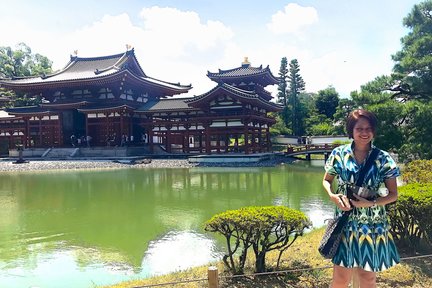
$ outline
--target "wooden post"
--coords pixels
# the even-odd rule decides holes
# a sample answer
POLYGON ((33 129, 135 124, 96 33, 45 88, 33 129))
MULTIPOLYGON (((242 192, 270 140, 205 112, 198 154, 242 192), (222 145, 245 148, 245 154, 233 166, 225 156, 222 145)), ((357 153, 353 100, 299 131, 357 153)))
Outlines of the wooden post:
POLYGON ((218 268, 214 266, 210 266, 208 269, 208 287, 211 288, 218 288, 218 268))

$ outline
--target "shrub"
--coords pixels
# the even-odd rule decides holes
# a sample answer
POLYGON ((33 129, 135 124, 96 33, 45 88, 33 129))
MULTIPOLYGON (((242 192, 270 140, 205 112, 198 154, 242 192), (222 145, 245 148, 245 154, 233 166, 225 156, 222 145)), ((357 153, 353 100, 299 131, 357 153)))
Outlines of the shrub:
POLYGON ((402 176, 404 182, 409 183, 425 183, 432 182, 432 160, 416 160, 409 162, 405 167, 402 176))
POLYGON ((225 237, 227 246, 227 254, 223 256, 223 261, 227 268, 235 274, 243 274, 248 249, 252 247, 255 254, 255 272, 262 272, 266 271, 265 257, 267 252, 275 249, 279 251, 278 266, 283 252, 285 251, 293 244, 297 237, 302 235, 304 230, 312 225, 309 219, 302 212, 282 206, 266 206, 264 207, 246 207, 235 210, 231 210, 215 215, 205 223, 205 230, 211 232, 216 232, 220 233, 225 237), (238 261, 235 261, 234 256, 236 252, 239 252, 238 261))
POLYGON ((332 142, 332 144, 336 144, 340 145, 349 144, 353 141, 349 140, 335 140, 332 142))
POLYGON ((399 197, 397 202, 389 206, 388 213, 392 226, 394 236, 398 246, 413 249, 414 251, 425 250, 429 251, 432 247, 432 223, 430 219, 432 219, 432 183, 412 183, 399 188, 399 197))

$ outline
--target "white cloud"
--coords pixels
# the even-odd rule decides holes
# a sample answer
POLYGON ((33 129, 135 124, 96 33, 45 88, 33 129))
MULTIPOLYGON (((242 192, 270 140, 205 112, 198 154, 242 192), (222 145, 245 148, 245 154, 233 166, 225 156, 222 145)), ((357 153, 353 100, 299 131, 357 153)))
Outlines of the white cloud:
MULTIPOLYGON (((194 12, 184 12, 174 8, 151 7, 143 9, 140 14, 143 20, 142 27, 133 24, 128 14, 106 15, 98 21, 85 26, 71 33, 58 36, 49 35, 45 38, 55 39, 50 46, 42 41, 29 41, 29 46, 36 52, 47 55, 49 59, 54 60, 54 69, 60 69, 66 64, 74 50, 78 50, 78 56, 83 57, 101 56, 119 53, 126 51, 126 43, 134 47, 139 62, 145 73, 149 76, 170 82, 193 85, 192 94, 201 94, 215 86, 206 76, 207 70, 211 70, 215 63, 221 63, 226 66, 222 58, 226 57, 226 51, 236 46, 232 41, 234 34, 229 27, 218 21, 209 21, 202 23, 198 14, 194 12)), ((240 65, 240 57, 237 61, 240 65)))
POLYGON ((285 6, 283 11, 279 11, 271 17, 271 22, 267 26, 268 29, 275 34, 286 34, 291 33, 295 34, 302 30, 305 27, 313 24, 318 22, 318 14, 315 8, 311 7, 303 7, 295 3, 291 3, 285 6))
MULTIPOLYGON (((330 42, 327 36, 329 26, 315 25, 315 30, 305 29, 318 22, 318 14, 315 8, 301 6, 291 3, 272 16, 272 22, 266 25, 274 33, 292 33, 293 37, 278 37, 271 33, 260 34, 266 27, 265 21, 270 15, 257 19, 253 23, 261 26, 238 25, 233 28, 218 20, 220 16, 212 20, 205 20, 195 11, 184 11, 174 8, 149 7, 140 9, 138 22, 132 22, 130 13, 108 14, 73 31, 45 28, 37 29, 19 22, 11 29, 3 30, 1 36, 1 45, 14 47, 18 42, 24 42, 32 48, 33 53, 39 53, 54 61, 54 69, 62 68, 68 61, 74 50, 78 50, 78 55, 82 57, 92 57, 124 52, 128 43, 133 46, 142 68, 148 76, 175 83, 192 84, 194 88, 187 96, 197 95, 208 91, 216 84, 206 77, 207 71, 215 72, 219 69, 238 68, 246 55, 253 66, 269 65, 274 75, 278 75, 281 58, 285 56, 288 60, 297 59, 300 65, 301 74, 306 82, 306 90, 313 93, 332 84, 340 94, 347 96, 353 90, 377 76, 391 71, 391 62, 388 55, 388 49, 372 47, 366 51, 361 38, 351 38, 349 42, 343 37, 333 37, 330 42), (253 39, 244 37, 246 28, 255 32, 253 39)), ((332 34, 339 35, 335 26, 332 34)), ((0 24, 6 25, 3 18, 0 18, 0 24)), ((274 87, 266 87, 274 93, 274 87)))
POLYGON ((180 81, 183 84, 192 84, 194 88, 191 92, 194 94, 200 94, 205 92, 211 88, 214 84, 206 77, 206 72, 213 66, 212 63, 218 62, 224 55, 225 50, 233 45, 232 40, 234 34, 230 28, 218 21, 209 21, 202 23, 198 14, 190 11, 185 12, 174 8, 161 8, 156 6, 149 8, 143 8, 140 14, 144 23, 142 29, 144 33, 143 43, 134 44, 139 55, 139 60, 143 67, 149 75, 166 81, 176 82, 180 81))
POLYGON ((202 25, 199 15, 195 12, 186 12, 173 8, 162 8, 155 6, 154 7, 142 9, 140 14, 144 21, 144 29, 149 37, 153 39, 158 39, 160 44, 166 44, 169 49, 175 50, 174 56, 181 55, 188 52, 184 50, 190 45, 194 46, 200 50, 204 50, 215 47, 219 44, 229 40, 233 37, 233 33, 230 28, 218 21, 209 21, 202 25))

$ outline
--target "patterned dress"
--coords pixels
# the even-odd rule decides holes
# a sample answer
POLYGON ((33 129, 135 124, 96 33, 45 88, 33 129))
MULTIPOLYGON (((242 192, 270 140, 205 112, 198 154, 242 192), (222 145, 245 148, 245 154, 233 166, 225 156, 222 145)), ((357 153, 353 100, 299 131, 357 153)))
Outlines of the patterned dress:
MULTIPOLYGON (((400 259, 394 241, 390 232, 385 206, 380 206, 372 208, 354 208, 349 218, 347 226, 344 228, 342 240, 336 253, 332 260, 334 264, 348 268, 359 267, 367 271, 377 272, 385 270, 399 263, 400 259)), ((366 161, 359 165, 354 158, 353 143, 336 147, 332 152, 325 165, 325 171, 330 175, 337 176, 338 184, 338 193, 346 194, 346 183, 355 183, 358 177, 360 168, 366 161)), ((395 178, 401 174, 395 162, 387 152, 380 150, 375 161, 366 173, 363 186, 372 190, 377 191, 386 179, 395 178)), ((336 208, 336 216, 342 212, 336 208)))

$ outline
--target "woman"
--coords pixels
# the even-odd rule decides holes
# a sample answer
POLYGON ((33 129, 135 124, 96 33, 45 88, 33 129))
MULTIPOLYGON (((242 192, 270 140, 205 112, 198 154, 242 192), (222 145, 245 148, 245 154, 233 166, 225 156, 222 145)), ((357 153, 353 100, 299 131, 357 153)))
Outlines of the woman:
POLYGON ((325 174, 323 180, 323 185, 330 198, 336 204, 336 214, 353 209, 349 217, 348 223, 344 228, 342 240, 332 261, 334 265, 333 272, 332 287, 348 287, 354 269, 356 269, 361 287, 376 287, 376 272, 382 271, 399 263, 399 255, 391 235, 388 230, 388 226, 385 205, 396 201, 398 196, 397 189, 396 177, 400 175, 399 169, 395 162, 387 152, 380 150, 375 160, 366 172, 363 187, 377 192, 383 182, 388 191, 387 195, 379 195, 366 199, 354 194, 355 199, 347 199, 347 184, 354 184, 359 175, 359 171, 373 148, 372 140, 376 134, 377 119, 374 114, 362 109, 352 111, 347 120, 346 127, 349 138, 353 140, 351 144, 339 146, 333 150, 325 166, 325 174), (333 192, 332 182, 337 175, 338 187, 336 193, 333 192))

